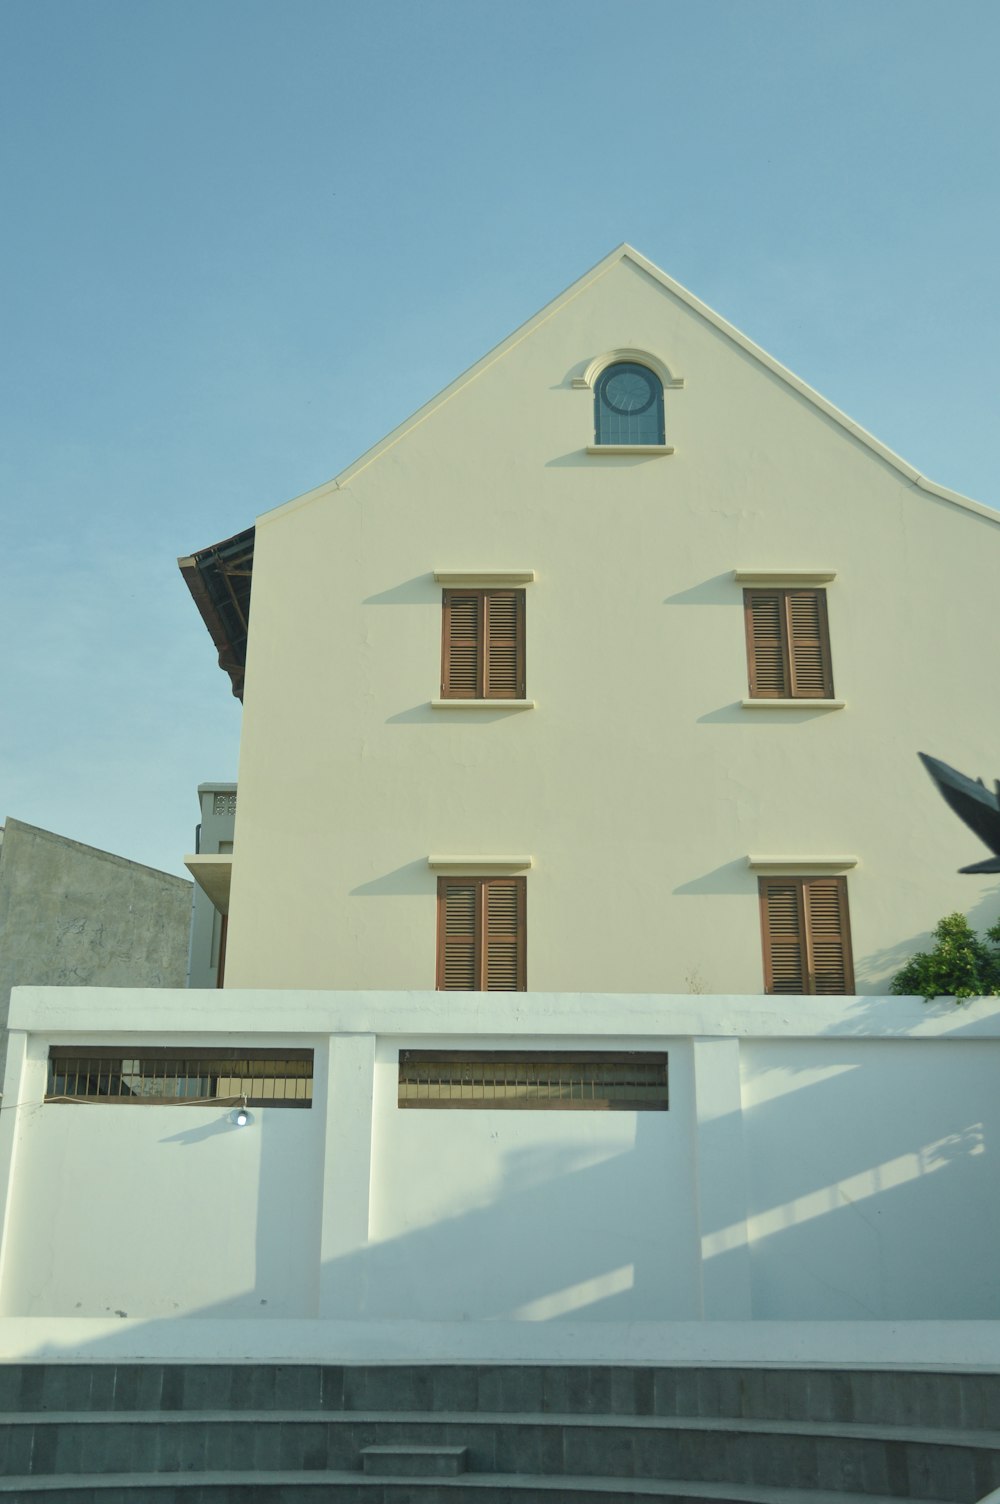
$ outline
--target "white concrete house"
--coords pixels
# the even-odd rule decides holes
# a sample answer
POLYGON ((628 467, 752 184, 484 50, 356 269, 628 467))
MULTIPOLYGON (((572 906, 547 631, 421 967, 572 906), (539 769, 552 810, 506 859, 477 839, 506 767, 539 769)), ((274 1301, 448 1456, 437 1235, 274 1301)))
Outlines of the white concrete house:
POLYGON ((256 528, 181 562, 245 709, 233 851, 200 852, 188 865, 228 924, 224 987, 199 994, 15 993, 0 1164, 6 1194, 0 1261, 0 1345, 8 1354, 97 1343, 106 1354, 328 1353, 362 1356, 788 1356, 873 1361, 929 1352, 940 1361, 1000 1360, 999 1005, 886 997, 889 981, 943 913, 961 908, 980 929, 998 918, 996 878, 956 873, 983 853, 934 792, 915 755, 926 750, 974 774, 1000 772, 1000 703, 983 689, 994 681, 1000 515, 919 475, 639 254, 622 246, 331 483, 258 519, 256 528), (126 1185, 129 1214, 111 1242, 101 1235, 126 1185), (49 1206, 59 1206, 64 1235, 52 1244, 49 1206))
POLYGON ((1000 751, 1000 700, 982 691, 996 673, 1000 514, 928 483, 634 251, 622 247, 331 483, 257 520, 226 981, 228 987, 435 988, 438 895, 448 877, 498 877, 518 889, 527 948, 494 983, 540 991, 755 994, 779 988, 878 995, 942 914, 959 909, 988 922, 997 917, 996 882, 956 875, 982 852, 941 806, 915 756, 921 748, 973 773, 993 774, 1000 751), (767 976, 758 891, 776 876, 771 925, 844 931, 838 952, 776 956, 778 976, 767 976), (801 912, 809 879, 821 880, 810 916, 801 912), (443 634, 457 643, 442 668, 443 634))

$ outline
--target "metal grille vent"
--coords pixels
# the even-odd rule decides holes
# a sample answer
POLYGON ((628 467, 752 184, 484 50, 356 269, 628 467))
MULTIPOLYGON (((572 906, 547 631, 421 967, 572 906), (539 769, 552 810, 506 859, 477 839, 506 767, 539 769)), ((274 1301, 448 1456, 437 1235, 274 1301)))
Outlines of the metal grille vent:
POLYGON ((399 1057, 398 1106, 402 1108, 609 1110, 664 1111, 668 1108, 667 1053, 530 1052, 401 1050, 399 1057))
POLYGON ((238 1048, 197 1051, 162 1049, 67 1047, 52 1045, 49 1054, 46 1102, 123 1103, 133 1105, 228 1105, 245 1101, 249 1106, 305 1108, 312 1107, 313 1053, 308 1050, 242 1050, 238 1048))

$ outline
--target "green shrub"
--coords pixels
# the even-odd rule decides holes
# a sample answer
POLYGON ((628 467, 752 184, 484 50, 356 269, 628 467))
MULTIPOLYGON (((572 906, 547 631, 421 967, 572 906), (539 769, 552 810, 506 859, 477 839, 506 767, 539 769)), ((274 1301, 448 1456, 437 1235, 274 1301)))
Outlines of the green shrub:
POLYGON ((954 913, 943 917, 934 930, 935 946, 931 951, 918 953, 896 974, 890 985, 890 992, 897 995, 921 995, 927 1001, 939 996, 952 996, 957 1000, 973 997, 1000 995, 1000 922, 987 930, 985 940, 978 937, 962 914, 954 913))

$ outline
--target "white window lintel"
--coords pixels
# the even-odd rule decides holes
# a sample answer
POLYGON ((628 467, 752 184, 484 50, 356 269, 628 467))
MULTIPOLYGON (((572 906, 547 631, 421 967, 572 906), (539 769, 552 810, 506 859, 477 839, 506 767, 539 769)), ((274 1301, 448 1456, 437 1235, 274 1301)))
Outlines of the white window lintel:
POLYGON ((684 388, 685 378, 674 375, 664 361, 650 352, 632 347, 620 347, 605 352, 591 360, 583 372, 572 379, 572 386, 577 389, 592 389, 600 375, 608 366, 621 363, 632 363, 647 367, 658 377, 664 390, 680 390, 684 388))
POLYGON ((434 569, 433 574, 434 582, 446 586, 480 588, 495 586, 499 587, 524 585, 536 581, 536 571, 532 569, 495 569, 474 568, 472 569, 434 569))
POLYGON ((819 873, 846 871, 857 866, 860 859, 855 855, 802 855, 758 855, 752 854, 747 856, 747 864, 750 869, 756 871, 794 874, 801 873, 819 873))
POLYGON ((815 568, 806 569, 762 568, 736 568, 734 572, 734 581, 749 586, 774 586, 805 587, 825 584, 834 580, 837 574, 836 570, 815 568))
POLYGON ((530 869, 533 865, 533 857, 529 855, 476 855, 432 854, 427 857, 427 866, 435 870, 444 868, 464 870, 485 874, 530 869))

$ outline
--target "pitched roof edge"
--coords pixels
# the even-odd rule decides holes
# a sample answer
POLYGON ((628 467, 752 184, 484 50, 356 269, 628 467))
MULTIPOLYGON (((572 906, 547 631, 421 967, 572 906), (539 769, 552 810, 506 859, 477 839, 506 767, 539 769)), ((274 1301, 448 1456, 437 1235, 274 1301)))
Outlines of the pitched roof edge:
POLYGON ((295 509, 336 492, 489 367, 622 260, 629 260, 795 391, 874 454, 924 492, 1000 525, 1000 510, 931 481, 697 297, 627 243, 621 244, 423 405, 329 481, 259 516, 257 524, 267 523, 295 509))
POLYGON ((620 248, 621 259, 629 259, 789 386, 921 490, 1000 524, 1000 511, 932 481, 875 437, 684 287, 629 245, 620 248))
POLYGON ((470 381, 476 378, 608 271, 631 250, 623 244, 615 249, 464 371, 329 481, 282 504, 257 518, 257 524, 268 523, 284 514, 339 490, 383 453, 392 447, 453 396, 470 381))
POLYGON ((985 517, 992 522, 1000 522, 1000 511, 996 508, 963 495, 963 494, 942 486, 921 475, 917 475, 915 483, 920 489, 943 500, 985 517))

